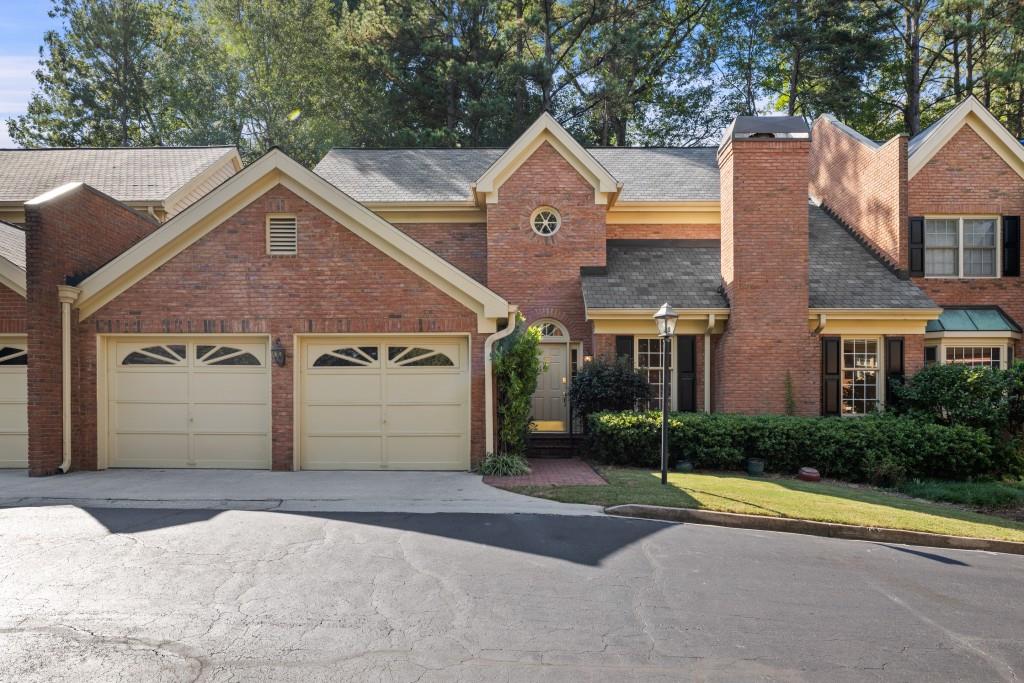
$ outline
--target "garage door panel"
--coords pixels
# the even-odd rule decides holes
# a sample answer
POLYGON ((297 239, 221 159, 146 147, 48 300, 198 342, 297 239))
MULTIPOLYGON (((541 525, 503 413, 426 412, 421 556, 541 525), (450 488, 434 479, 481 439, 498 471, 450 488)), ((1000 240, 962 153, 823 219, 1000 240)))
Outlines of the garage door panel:
POLYGON ((382 399, 382 377, 378 374, 369 375, 362 371, 344 372, 308 371, 303 383, 306 400, 311 403, 379 403, 382 399))
MULTIPOLYGON (((27 466, 28 437, 26 433, 14 433, 12 434, 0 434, 0 468, 22 468, 27 466)), ((22 412, 24 413, 24 406, 22 406, 22 412)))
POLYGON ((24 408, 27 398, 27 374, 23 368, 19 371, 11 372, 0 372, 0 402, 6 403, 9 402, 18 403, 24 408))
POLYGON ((188 434, 188 404, 130 403, 119 403, 113 416, 114 424, 118 431, 137 432, 177 432, 188 434))
POLYGON ((432 402, 453 403, 463 401, 466 394, 466 388, 463 373, 415 373, 407 371, 397 371, 401 374, 388 374, 386 379, 387 385, 387 394, 389 402, 398 403, 428 399, 432 402))
POLYGON ((338 469, 380 469, 383 453, 383 441, 381 437, 372 436, 319 437, 310 436, 305 439, 303 454, 303 466, 307 469, 321 470, 338 469))
POLYGON ((213 404, 197 403, 192 406, 192 428, 193 432, 216 433, 236 433, 257 432, 264 433, 268 430, 266 404, 213 404))
POLYGON ((464 430, 465 406, 461 404, 447 405, 417 404, 419 405, 392 405, 388 407, 388 435, 404 433, 424 434, 439 433, 445 434, 455 432, 461 434, 464 430))
POLYGON ((121 433, 114 436, 117 456, 116 465, 122 467, 156 467, 160 468, 171 467, 188 467, 188 434, 127 434, 121 433))
POLYGON ((350 405, 346 406, 328 405, 308 405, 306 409, 306 422, 310 427, 308 432, 311 436, 322 435, 360 434, 373 433, 378 435, 381 431, 382 407, 378 405, 350 405))
POLYGON ((197 433, 192 436, 195 459, 195 467, 202 468, 266 469, 269 456, 267 441, 263 434, 248 435, 202 434, 197 433))
POLYGON ((452 435, 448 436, 388 436, 387 441, 387 460, 389 469, 462 469, 466 467, 465 456, 465 438, 461 435, 452 435))
POLYGON ((211 372, 197 371, 191 376, 193 401, 201 401, 205 403, 214 403, 218 402, 231 403, 242 402, 265 403, 268 391, 268 380, 266 372, 254 372, 247 370, 243 372, 211 372))
POLYGON ((156 399, 160 402, 173 403, 177 402, 184 403, 188 402, 188 377, 186 372, 180 371, 143 372, 139 371, 120 371, 115 374, 115 394, 118 401, 143 401, 152 402, 156 399))

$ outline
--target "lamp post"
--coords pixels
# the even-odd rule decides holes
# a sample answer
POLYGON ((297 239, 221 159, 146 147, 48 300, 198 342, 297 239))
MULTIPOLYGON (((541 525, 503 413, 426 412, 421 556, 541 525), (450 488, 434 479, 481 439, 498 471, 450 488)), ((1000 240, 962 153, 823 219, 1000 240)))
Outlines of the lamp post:
POLYGON ((675 331, 678 316, 673 308, 666 302, 654 316, 658 328, 662 352, 662 397, 661 401, 662 413, 661 468, 661 484, 667 485, 668 459, 668 447, 669 437, 668 424, 670 376, 670 344, 675 331))

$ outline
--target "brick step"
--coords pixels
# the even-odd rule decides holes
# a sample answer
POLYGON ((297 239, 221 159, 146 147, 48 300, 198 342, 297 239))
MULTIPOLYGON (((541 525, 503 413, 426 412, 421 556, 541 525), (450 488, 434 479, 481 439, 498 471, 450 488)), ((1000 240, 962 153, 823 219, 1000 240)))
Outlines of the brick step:
POLYGON ((566 434, 534 434, 529 437, 527 448, 527 455, 531 458, 569 458, 575 456, 575 448, 578 444, 579 436, 571 437, 566 434))

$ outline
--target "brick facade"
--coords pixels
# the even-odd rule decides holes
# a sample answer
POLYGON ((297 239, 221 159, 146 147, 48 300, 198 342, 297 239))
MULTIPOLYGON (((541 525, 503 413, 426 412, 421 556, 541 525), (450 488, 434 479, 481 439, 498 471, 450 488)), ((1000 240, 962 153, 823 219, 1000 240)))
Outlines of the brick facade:
POLYGON ((585 354, 591 353, 591 325, 586 322, 580 276, 580 266, 605 266, 606 206, 595 204, 593 187, 546 141, 501 185, 497 203, 488 205, 487 242, 487 285, 507 300, 518 304, 529 322, 544 318, 555 318, 567 327, 573 341, 583 341, 585 354), (530 222, 532 212, 540 206, 551 206, 561 214, 561 227, 554 236, 544 237, 533 232, 530 222))
POLYGON ((787 377, 792 384, 797 414, 814 415, 820 408, 817 340, 808 332, 808 238, 807 177, 809 142, 804 140, 731 140, 720 150, 722 221, 721 258, 722 277, 731 309, 728 325, 714 345, 715 411, 755 414, 784 412, 786 408, 787 377))
MULTIPOLYGON (((973 129, 965 124, 909 182, 909 211, 912 216, 947 215, 959 216, 980 215, 1005 215, 1024 216, 1024 179, 1003 160, 973 129)), ((1024 326, 1024 280, 1020 277, 1001 277, 995 278, 973 279, 943 278, 916 278, 912 279, 940 306, 967 306, 998 305, 1019 324, 1024 326)), ((1014 357, 1024 355, 1024 347, 1018 342, 1014 357)))
MULTIPOLYGON (((96 334, 124 333, 265 334, 281 340, 288 357, 287 367, 272 366, 272 463, 275 470, 290 470, 293 464, 293 335, 319 333, 448 333, 471 336, 471 458, 477 463, 483 456, 484 442, 482 349, 485 335, 476 334, 477 315, 281 186, 260 197, 94 314, 77 328, 77 342, 82 356, 83 386, 82 411, 95 415, 96 334), (299 234, 298 256, 267 256, 265 244, 265 214, 272 211, 296 214, 299 234)), ((96 467, 96 423, 82 420, 78 429, 80 466, 87 469, 96 467)))
POLYGON ((609 224, 607 228, 607 239, 612 240, 660 239, 693 240, 718 240, 720 236, 720 224, 609 224))
POLYGON ((25 334, 27 330, 27 305, 26 298, 5 286, 0 285, 0 335, 9 334, 25 334))
MULTIPOLYGON (((87 186, 81 186, 44 203, 26 206, 27 235, 26 250, 29 266, 27 274, 28 305, 27 328, 30 363, 28 367, 29 423, 29 475, 54 474, 62 460, 62 351, 61 312, 56 289, 70 278, 78 279, 93 272, 158 227, 155 222, 87 186)), ((88 443, 81 443, 81 425, 96 421, 95 405, 95 374, 90 364, 85 367, 77 353, 82 347, 72 347, 72 423, 76 450, 80 446, 95 449, 95 437, 88 443)))
POLYGON ((898 136, 877 148, 872 148, 853 137, 826 117, 817 119, 813 128, 809 168, 809 192, 845 223, 855 229, 876 252, 891 264, 906 272, 908 265, 907 190, 907 136, 898 136))
POLYGON ((397 223, 395 226, 453 265, 483 284, 487 285, 487 232, 485 224, 440 223, 421 223, 409 224, 397 223))

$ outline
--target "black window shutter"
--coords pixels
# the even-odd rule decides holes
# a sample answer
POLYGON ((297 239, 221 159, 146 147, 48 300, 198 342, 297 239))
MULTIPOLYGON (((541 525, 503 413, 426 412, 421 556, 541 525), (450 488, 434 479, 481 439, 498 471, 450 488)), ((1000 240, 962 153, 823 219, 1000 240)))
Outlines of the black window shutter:
POLYGON ((839 415, 841 403, 840 399, 841 391, 841 351, 840 347, 841 341, 839 337, 821 337, 822 353, 821 364, 822 372, 822 398, 821 411, 823 415, 839 415))
POLYGON ((924 360, 926 366, 937 362, 937 356, 938 346, 929 346, 925 347, 924 354, 924 360))
POLYGON ((904 339, 901 337, 886 337, 885 342, 886 387, 885 392, 885 400, 886 404, 891 404, 895 401, 895 397, 892 387, 894 381, 902 382, 904 378, 904 339))
POLYGON ((1020 216, 1003 216, 1002 221, 1002 276, 1020 277, 1020 216))
POLYGON ((678 367, 677 372, 679 392, 678 410, 685 412, 696 412, 697 367, 696 358, 696 335, 677 336, 678 350, 678 367))
POLYGON ((634 350, 634 340, 633 336, 620 335, 615 337, 615 355, 617 360, 623 357, 626 357, 631 365, 633 364, 634 350))
POLYGON ((924 276, 925 272, 925 240, 924 217, 910 217, 909 222, 910 241, 909 250, 909 270, 911 276, 924 276))

